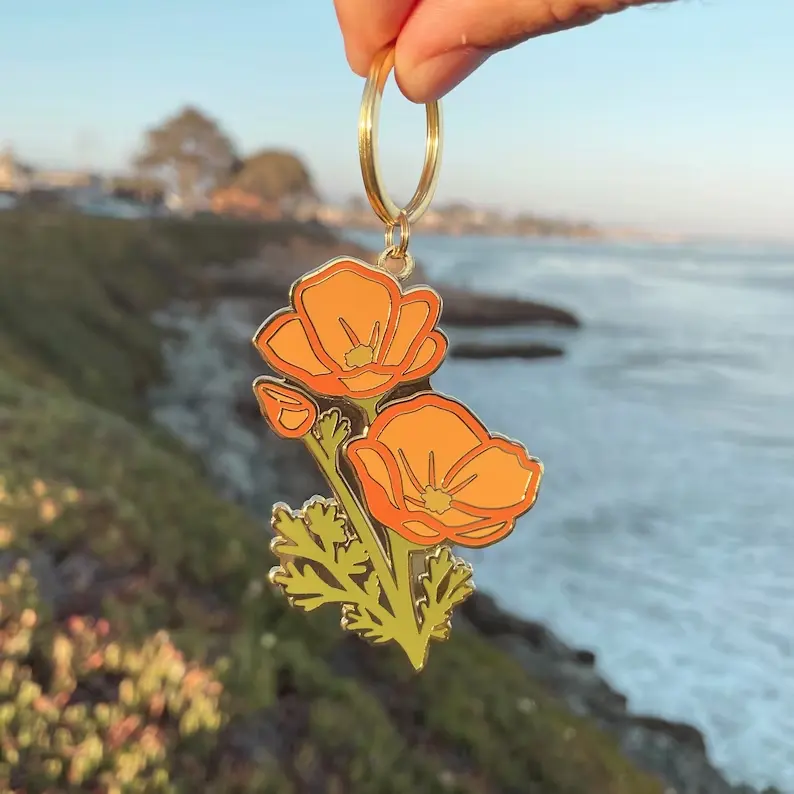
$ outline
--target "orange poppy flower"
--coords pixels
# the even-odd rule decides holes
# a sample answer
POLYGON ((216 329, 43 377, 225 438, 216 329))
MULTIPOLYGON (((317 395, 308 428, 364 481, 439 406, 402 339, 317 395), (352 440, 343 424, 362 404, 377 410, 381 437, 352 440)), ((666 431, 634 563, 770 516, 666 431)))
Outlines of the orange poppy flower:
POLYGON ((263 415, 274 432, 281 437, 293 439, 305 436, 313 426, 318 414, 318 409, 314 402, 299 390, 287 386, 275 379, 263 376, 254 381, 253 388, 263 415))
POLYGON ((339 259, 331 262, 303 278, 293 288, 291 299, 292 307, 278 312, 262 325, 254 339, 254 344, 273 369, 304 384, 317 394, 362 399, 383 395, 400 383, 420 380, 435 371, 443 359, 447 346, 446 337, 435 328, 441 310, 440 297, 429 288, 415 288, 403 293, 396 279, 386 272, 352 259, 339 259))
POLYGON ((385 526, 417 544, 428 546, 447 541, 470 547, 487 546, 503 538, 513 529, 517 518, 534 505, 543 469, 541 462, 530 457, 524 447, 515 442, 493 435, 461 403, 434 393, 424 393, 388 406, 373 421, 365 436, 352 440, 347 447, 347 455, 362 486, 366 502, 372 515, 385 526))

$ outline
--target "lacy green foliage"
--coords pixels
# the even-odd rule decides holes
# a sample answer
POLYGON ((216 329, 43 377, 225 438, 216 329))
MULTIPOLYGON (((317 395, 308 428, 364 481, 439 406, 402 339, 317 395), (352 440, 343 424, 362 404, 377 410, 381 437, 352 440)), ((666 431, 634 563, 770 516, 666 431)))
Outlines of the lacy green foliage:
POLYGON ((343 416, 339 408, 332 408, 322 413, 318 420, 316 436, 321 447, 326 454, 335 460, 341 445, 350 435, 350 420, 343 416))
MULTIPOLYGON (((151 755, 169 774, 169 792, 296 794, 311 790, 331 794, 513 794, 660 794, 663 788, 631 767, 607 737, 554 702, 514 662, 480 638, 458 627, 448 642, 438 644, 422 676, 408 675, 402 654, 381 647, 372 654, 355 637, 347 640, 332 617, 294 612, 266 584, 270 536, 260 523, 216 496, 188 456, 154 438, 145 416, 143 389, 159 371, 159 338, 145 315, 188 286, 199 288, 196 262, 229 260, 261 242, 261 231, 202 223, 147 224, 66 216, 32 217, 0 212, 0 495, 1 665, 12 674, 1 707, 11 705, 14 730, 20 759, 36 757, 35 775, 68 775, 72 757, 64 749, 47 756, 37 735, 56 743, 55 723, 70 734, 71 749, 93 736, 102 742, 102 759, 132 754, 122 765, 127 770, 151 755), (57 602, 65 621, 45 610, 47 587, 36 566, 41 553, 54 560, 81 554, 100 563, 102 576, 73 602, 57 602), (100 721, 136 718, 135 743, 116 748, 100 721), (7 562, 29 556, 40 583, 41 601, 25 568, 9 572, 7 562), (139 672, 110 671, 130 653, 139 672), (149 711, 153 699, 166 705, 158 722, 149 711), (194 734, 179 731, 187 712, 194 734), (95 681, 115 682, 116 688, 92 688, 95 681), (60 686, 70 695, 67 704, 56 700, 60 686), (69 673, 56 681, 58 664, 69 673)), ((96 762, 97 744, 90 740, 82 752, 87 766, 96 762)), ((37 789, 26 779, 24 791, 69 791, 60 783, 37 789)), ((94 789, 113 794, 134 790, 134 784, 94 789)), ((2 754, 3 773, 11 775, 11 760, 2 754)), ((448 580, 436 593, 451 593, 448 580)))
POLYGON ((284 505, 277 505, 273 513, 273 530, 278 534, 270 546, 282 563, 271 572, 270 578, 273 583, 281 586, 294 606, 308 612, 326 604, 359 604, 378 614, 383 612, 378 603, 380 588, 373 574, 368 556, 361 541, 347 531, 346 523, 334 500, 317 498, 295 513, 284 505), (331 581, 322 579, 314 566, 303 561, 316 564, 327 573, 331 581), (301 558, 297 564, 294 558, 301 558))
MULTIPOLYGON (((382 587, 362 541, 348 529, 345 518, 334 500, 317 497, 297 512, 282 504, 275 505, 271 524, 276 535, 270 547, 280 560, 280 565, 270 571, 270 581, 282 588, 292 606, 307 612, 329 604, 342 605, 342 627, 377 645, 393 641, 399 631, 398 619, 382 605, 382 587)), ((419 635, 425 648, 428 638, 444 640, 450 635, 452 611, 474 591, 471 567, 444 546, 427 556, 427 572, 420 577, 421 595, 418 602, 421 621, 419 635)))
POLYGON ((455 607, 463 602, 474 590, 471 567, 464 561, 455 557, 447 547, 440 547, 438 551, 429 556, 427 573, 422 576, 420 581, 424 594, 419 603, 419 610, 423 623, 429 627, 430 636, 436 639, 447 640, 450 635, 452 613, 455 607))
POLYGON ((40 619, 40 606, 36 598, 36 585, 26 561, 20 561, 0 584, 0 791, 21 789, 30 794, 54 791, 171 792, 191 779, 195 785, 203 785, 207 768, 203 758, 216 743, 223 720, 219 705, 222 688, 213 671, 189 662, 162 631, 136 645, 113 639, 109 622, 71 618, 65 631, 52 631, 40 619))

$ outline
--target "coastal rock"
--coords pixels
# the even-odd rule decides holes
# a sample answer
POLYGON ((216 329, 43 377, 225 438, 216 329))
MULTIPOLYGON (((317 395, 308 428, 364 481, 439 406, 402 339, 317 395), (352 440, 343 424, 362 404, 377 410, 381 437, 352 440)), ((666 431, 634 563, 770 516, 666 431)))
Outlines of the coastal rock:
POLYGON ((709 762, 705 737, 695 726, 647 715, 633 714, 628 709, 628 699, 612 687, 596 669, 596 656, 590 652, 570 648, 543 625, 505 612, 491 596, 476 592, 458 611, 471 628, 491 638, 535 678, 541 681, 576 713, 592 718, 605 730, 615 736, 623 752, 645 770, 658 775, 678 794, 753 794, 754 789, 746 786, 732 786, 709 762))
POLYGON ((449 354, 451 358, 470 359, 523 359, 530 360, 553 357, 561 357, 564 353, 563 349, 555 346, 537 343, 495 343, 470 342, 454 344, 450 349, 449 354))
POLYGON ((443 300, 443 311, 444 323, 450 326, 483 327, 534 325, 546 325, 571 328, 581 327, 581 321, 572 313, 564 309, 526 300, 502 296, 478 294, 452 287, 443 286, 438 288, 443 300))
MULTIPOLYGON (((339 239, 319 225, 310 238, 301 237, 266 246, 258 257, 240 262, 231 267, 219 266, 208 268, 206 276, 213 284, 213 289, 229 297, 285 298, 293 282, 306 272, 321 263, 342 256, 351 256, 374 264, 377 255, 357 244, 339 239)), ((581 324, 577 317, 567 310, 527 300, 495 295, 480 294, 447 285, 434 285, 443 300, 443 323, 448 326, 469 327, 539 325, 578 328, 581 324)), ((412 285, 428 281, 424 272, 418 264, 407 284, 412 285)))

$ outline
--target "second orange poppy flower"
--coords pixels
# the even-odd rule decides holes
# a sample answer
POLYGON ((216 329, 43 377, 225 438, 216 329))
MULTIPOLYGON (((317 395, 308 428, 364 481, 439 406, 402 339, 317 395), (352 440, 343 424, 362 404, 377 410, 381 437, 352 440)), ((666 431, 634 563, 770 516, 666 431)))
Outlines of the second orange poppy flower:
POLYGON ((472 547, 487 546, 503 538, 514 529, 517 518, 534 505, 543 471, 542 463, 530 456, 522 445, 490 433, 466 407, 456 401, 430 391, 390 405, 377 415, 365 435, 350 442, 347 448, 347 456, 361 484, 367 505, 373 516, 385 526, 417 545, 430 546, 446 542, 472 547))

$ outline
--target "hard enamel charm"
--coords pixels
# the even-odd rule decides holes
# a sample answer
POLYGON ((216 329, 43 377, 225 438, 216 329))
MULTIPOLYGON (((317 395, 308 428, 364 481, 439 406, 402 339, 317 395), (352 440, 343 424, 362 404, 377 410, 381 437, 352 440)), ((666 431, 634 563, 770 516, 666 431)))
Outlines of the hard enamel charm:
MULTIPOLYGON (((387 224, 387 246, 376 267, 351 258, 334 259, 293 284, 289 307, 271 316, 258 330, 253 342, 267 363, 281 378, 263 376, 254 381, 254 391, 265 419, 279 437, 302 440, 331 488, 333 498, 315 497, 297 511, 284 504, 274 505, 272 549, 281 563, 270 572, 270 580, 283 590, 292 605, 307 612, 330 603, 340 607, 342 628, 376 644, 397 642, 418 672, 426 663, 430 641, 448 638, 452 611, 473 592, 472 568, 453 553, 452 546, 484 547, 505 538, 535 501, 544 467, 518 443, 490 433, 462 403, 433 391, 428 380, 444 360, 448 340, 436 326, 441 312, 441 297, 426 286, 403 290, 398 279, 409 274, 414 264, 407 250, 411 206, 416 218, 427 205, 435 184, 434 177, 425 180, 408 208, 391 213, 379 185, 375 158, 361 158, 368 194, 378 193, 373 207, 387 224), (387 268, 389 260, 403 260, 396 277, 387 268), (401 244, 393 245, 393 230, 400 225, 401 244)), ((383 84, 382 73, 390 71, 392 54, 387 51, 375 62, 362 105, 363 149, 372 152, 371 132, 383 84)), ((436 147, 424 172, 437 173, 440 111, 434 107, 436 147)))

